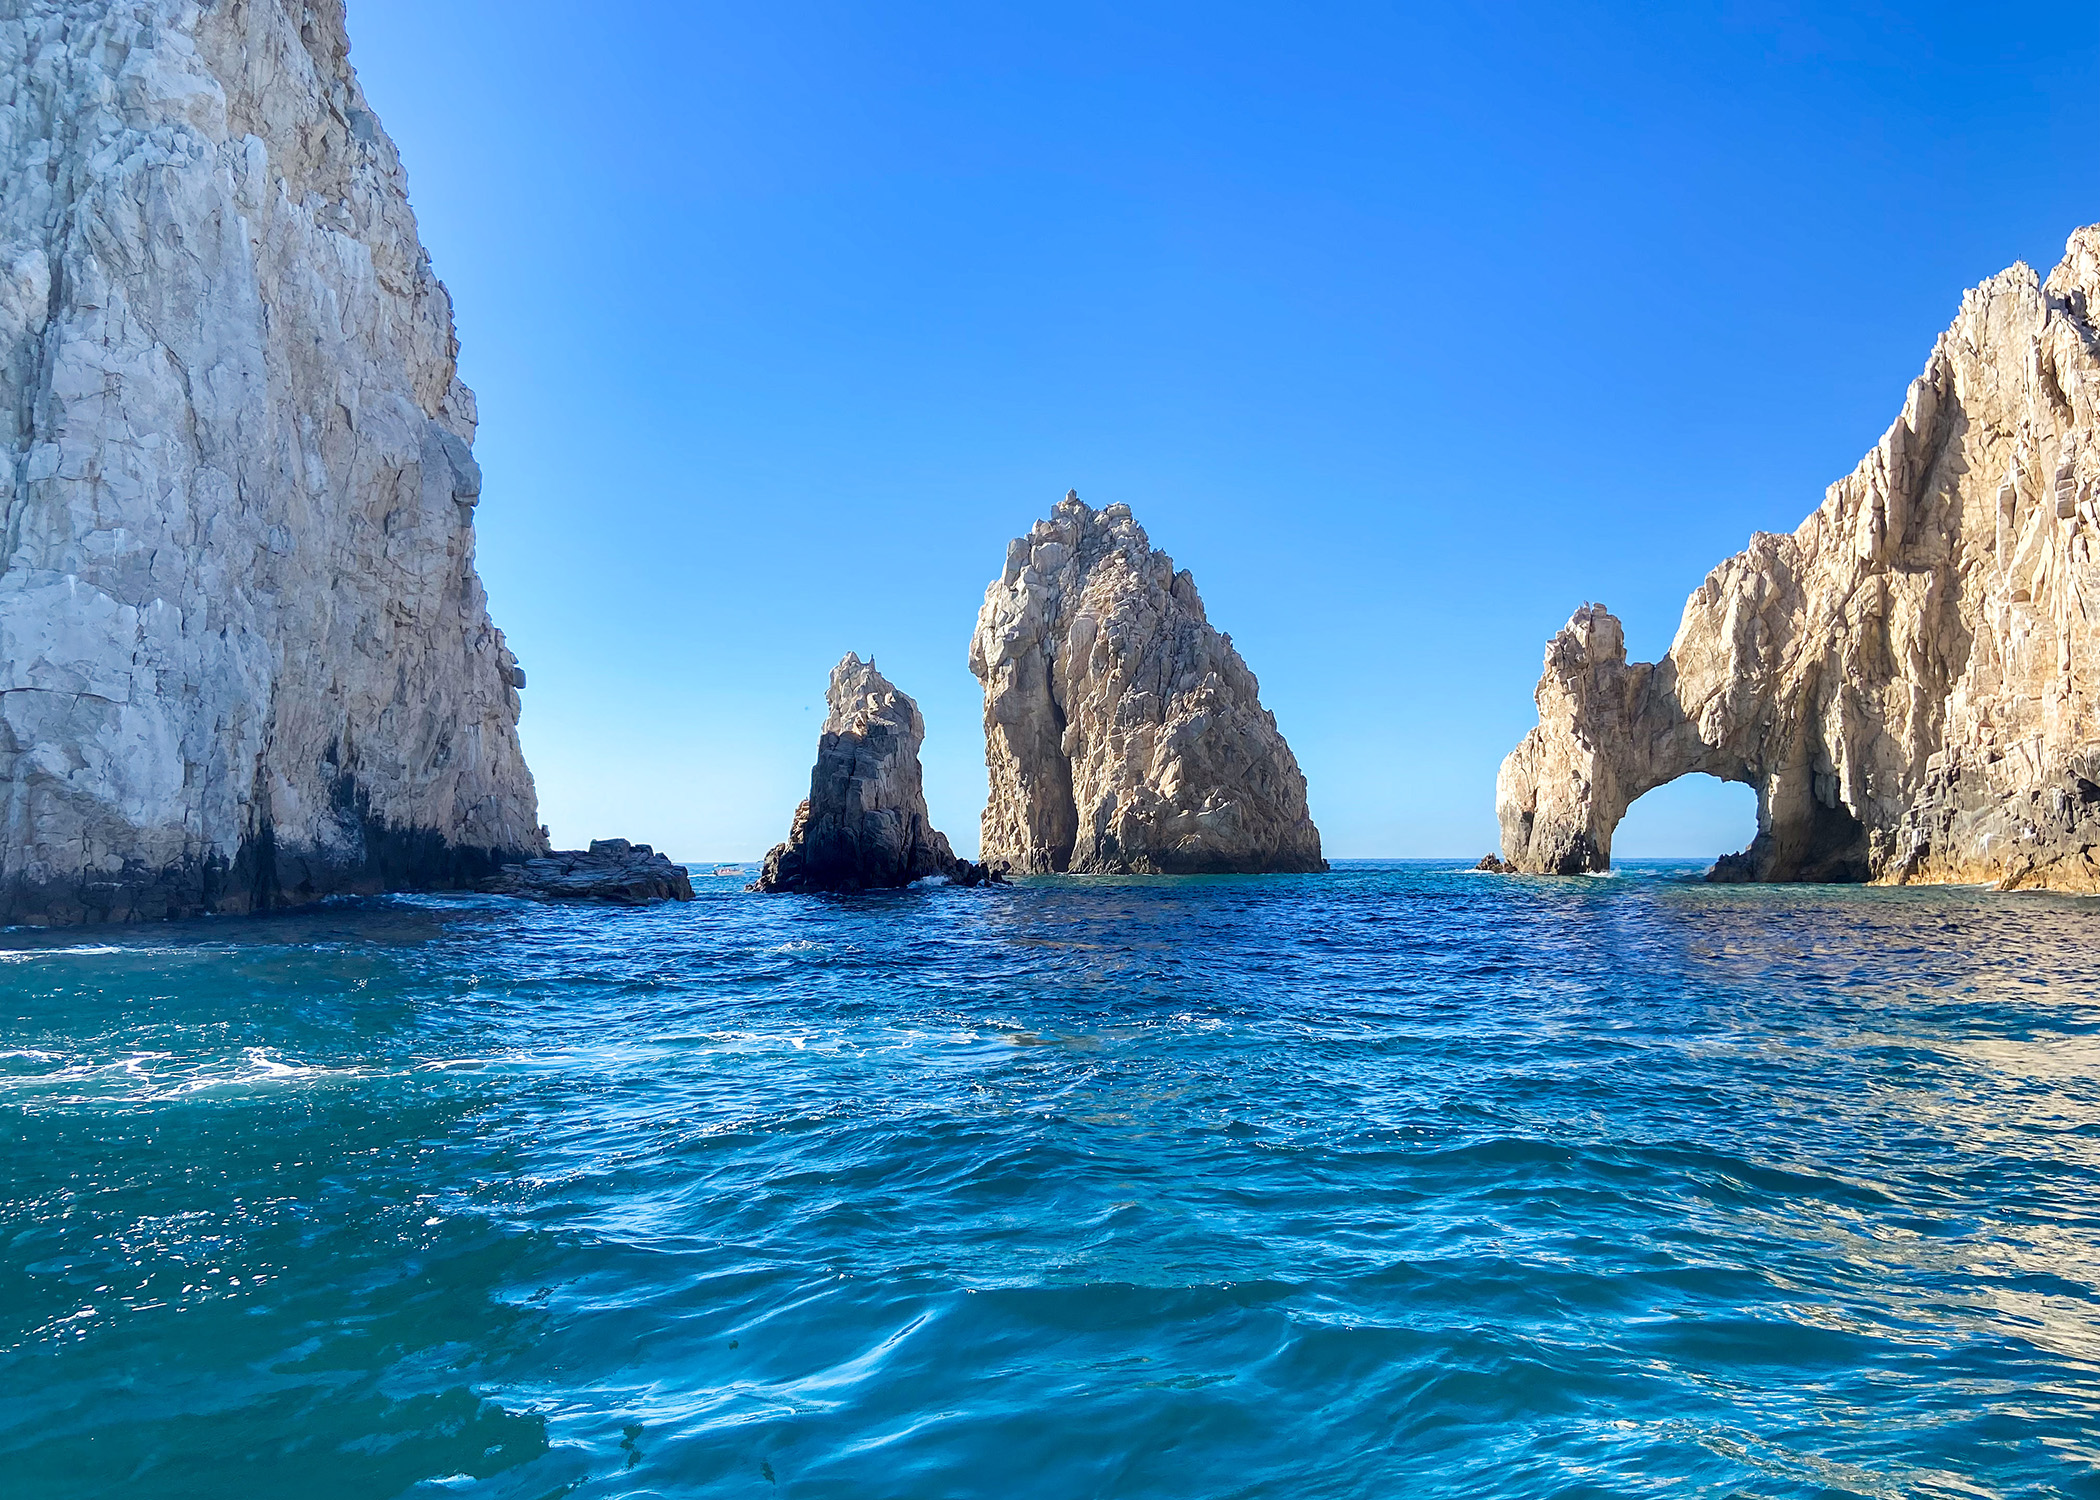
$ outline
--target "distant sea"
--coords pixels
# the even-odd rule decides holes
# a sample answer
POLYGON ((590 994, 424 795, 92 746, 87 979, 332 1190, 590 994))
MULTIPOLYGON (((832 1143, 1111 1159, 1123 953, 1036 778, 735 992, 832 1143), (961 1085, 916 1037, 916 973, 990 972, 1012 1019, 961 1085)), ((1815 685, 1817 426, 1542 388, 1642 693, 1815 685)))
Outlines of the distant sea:
POLYGON ((1668 862, 1552 883, 1425 863, 1347 863, 1325 877, 1059 880, 830 899, 746 895, 738 878, 700 879, 695 903, 634 911, 543 907, 484 898, 389 898, 286 916, 0 938, 0 1495, 43 1497, 839 1497, 2100 1496, 2100 902, 1979 890, 1707 887, 1668 862))

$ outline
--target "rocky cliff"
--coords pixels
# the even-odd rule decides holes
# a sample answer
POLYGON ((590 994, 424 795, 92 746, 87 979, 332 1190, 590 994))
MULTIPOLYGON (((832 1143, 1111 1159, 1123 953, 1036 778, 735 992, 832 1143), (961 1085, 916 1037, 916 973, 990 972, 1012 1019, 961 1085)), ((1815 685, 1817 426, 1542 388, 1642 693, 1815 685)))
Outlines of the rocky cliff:
POLYGON ((489 619, 474 565, 475 403, 457 377, 450 304, 419 243, 400 162, 350 70, 339 0, 0 0, 0 674, 0 921, 63 921, 254 909, 340 890, 469 883, 508 856, 546 847, 515 732, 523 676, 489 619))
POLYGON ((925 734, 924 720, 914 700, 894 687, 873 665, 850 653, 832 671, 810 796, 797 809, 788 841, 769 851, 754 889, 771 892, 843 891, 900 887, 929 876, 972 877, 975 870, 956 858, 946 837, 930 826, 919 753, 925 734))
POLYGON ((1608 868, 1613 830, 1633 798, 1692 771, 1750 784, 1758 791, 1758 832, 1751 848, 1717 866, 1716 879, 1976 881, 2100 891, 2100 362, 2100 225, 2078 231, 2047 280, 2018 264, 1968 293, 1882 441, 1790 536, 1760 534, 1692 594, 1670 651, 1659 663, 1628 663, 1618 622, 1599 606, 1586 606, 1550 644, 1537 698, 1541 721, 1504 763, 1497 786, 1505 856, 1527 873, 1571 873, 1608 868))
POLYGON ((988 588, 971 647, 970 668, 983 685, 990 793, 982 824, 982 860, 1023 872, 1253 873, 1325 870, 1304 777, 1232 641, 1210 626, 1193 579, 1152 546, 1126 505, 1094 510, 1070 492, 1029 534, 1010 543, 1004 572, 988 588))

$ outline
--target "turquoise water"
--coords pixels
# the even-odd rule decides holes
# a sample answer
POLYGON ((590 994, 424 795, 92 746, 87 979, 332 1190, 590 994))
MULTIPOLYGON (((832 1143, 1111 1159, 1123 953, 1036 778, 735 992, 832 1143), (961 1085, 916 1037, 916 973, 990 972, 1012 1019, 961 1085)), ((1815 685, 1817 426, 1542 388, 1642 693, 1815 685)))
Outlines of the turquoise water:
POLYGON ((765 899, 710 879, 695 904, 630 912, 543 908, 477 898, 394 900, 289 917, 5 939, 0 986, 0 1490, 9 1496, 920 1496, 2100 1496, 2100 902, 1967 891, 1705 888, 1664 865, 1562 883, 1508 880, 1407 863, 1302 878, 1051 882, 1003 890, 765 899))

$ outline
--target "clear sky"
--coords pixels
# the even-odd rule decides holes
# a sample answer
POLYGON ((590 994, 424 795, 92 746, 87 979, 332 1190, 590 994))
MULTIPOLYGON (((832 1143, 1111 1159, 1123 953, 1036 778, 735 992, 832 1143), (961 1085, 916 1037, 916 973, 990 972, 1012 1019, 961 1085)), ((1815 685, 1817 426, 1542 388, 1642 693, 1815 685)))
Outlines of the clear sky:
MULTIPOLYGON (((1544 641, 1586 599, 1610 605, 1640 658, 1666 650, 1688 592, 1755 529, 1791 530, 1887 427, 1964 288, 2018 259, 2051 266, 2074 225, 2100 219, 2100 7, 2082 4, 1326 4, 722 4, 681 0, 349 0, 354 63, 406 161, 426 244, 456 300, 464 376, 482 398, 480 558, 495 614, 528 671, 523 738, 557 842, 624 834, 689 859, 752 857, 783 836, 807 781, 828 667, 847 649, 874 657, 925 709, 927 787, 936 822, 969 853, 984 795, 979 695, 965 663, 974 615, 1007 544, 1070 487, 1097 506, 1121 500, 1197 580, 1214 623, 1233 634, 1303 766, 1330 856, 1477 855, 1495 846, 1495 768, 1529 725, 1544 641)), ((1749 792, 1707 781, 1651 793, 1621 829, 1619 854, 1712 854, 1748 841, 1749 792)))

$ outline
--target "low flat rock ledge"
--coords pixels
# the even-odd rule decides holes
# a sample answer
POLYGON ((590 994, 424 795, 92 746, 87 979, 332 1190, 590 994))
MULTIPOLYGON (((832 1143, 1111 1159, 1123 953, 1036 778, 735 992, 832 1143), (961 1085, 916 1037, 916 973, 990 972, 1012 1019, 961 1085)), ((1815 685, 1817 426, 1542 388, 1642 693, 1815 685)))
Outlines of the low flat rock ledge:
POLYGON ((932 827, 924 796, 920 751, 926 728, 915 701, 892 685, 874 665, 849 652, 832 671, 810 794, 797 808, 788 840, 770 850, 752 890, 766 893, 844 892, 902 887, 935 876, 963 886, 1000 882, 1002 875, 955 856, 946 837, 932 827))
POLYGON ((646 844, 635 844, 623 839, 594 840, 586 851, 561 851, 508 866, 479 886, 483 892, 546 901, 581 901, 636 906, 664 900, 689 901, 695 899, 688 872, 646 844))

